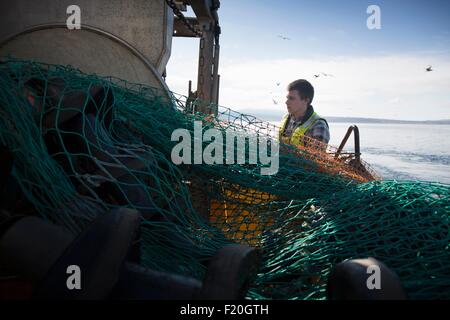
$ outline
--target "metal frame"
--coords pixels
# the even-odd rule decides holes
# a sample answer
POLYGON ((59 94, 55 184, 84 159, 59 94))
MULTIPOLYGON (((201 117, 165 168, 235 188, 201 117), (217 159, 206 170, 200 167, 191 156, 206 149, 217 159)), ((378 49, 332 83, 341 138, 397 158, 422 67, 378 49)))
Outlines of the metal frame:
MULTIPOLYGON (((154 74, 156 79, 161 83, 162 88, 168 92, 170 91, 166 83, 164 82, 156 69, 148 59, 134 47, 123 39, 118 37, 115 35, 108 32, 92 26, 86 24, 82 24, 83 30, 87 30, 98 34, 106 37, 122 45, 131 51, 130 52, 143 62, 146 67, 154 74)), ((19 33, 10 36, 0 43, 0 48, 2 47, 11 41, 25 34, 34 32, 36 31, 60 28, 66 29, 67 28, 66 24, 62 23, 50 23, 48 24, 42 24, 27 28, 19 33)))
POLYGON ((349 154, 354 155, 356 160, 360 161, 361 151, 360 153, 360 149, 359 128, 355 125, 353 125, 348 128, 347 132, 342 141, 336 153, 335 154, 335 158, 338 158, 342 153, 342 151, 350 136, 353 131, 354 133, 354 142, 355 152, 349 154))
MULTIPOLYGON (((192 92, 190 84, 188 94, 189 100, 196 100, 200 102, 196 104, 196 111, 213 114, 217 115, 218 110, 219 92, 219 85, 220 77, 218 73, 220 51, 219 38, 220 32, 219 19, 217 13, 220 4, 220 0, 187 0, 176 2, 178 10, 186 11, 186 5, 191 6, 197 18, 184 18, 191 26, 195 26, 201 34, 199 49, 199 57, 197 87, 196 92, 192 92)), ((198 38, 198 35, 190 30, 184 21, 175 16, 173 37, 193 37, 198 38)))
POLYGON ((376 180, 380 179, 377 173, 361 160, 359 128, 355 125, 348 127, 347 132, 342 141, 338 149, 334 154, 335 159, 339 159, 339 158, 352 167, 360 172, 366 177, 371 180, 376 180), (353 153, 349 152, 342 152, 352 132, 354 133, 354 147, 355 149, 353 153))

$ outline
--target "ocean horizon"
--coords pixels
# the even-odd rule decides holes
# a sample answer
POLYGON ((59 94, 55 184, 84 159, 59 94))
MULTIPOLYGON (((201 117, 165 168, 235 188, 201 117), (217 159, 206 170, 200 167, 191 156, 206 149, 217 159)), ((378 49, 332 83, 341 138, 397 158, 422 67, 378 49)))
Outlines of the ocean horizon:
MULTIPOLYGON (((437 182, 450 184, 450 139, 450 125, 412 124, 368 123, 354 123, 359 127, 360 139, 361 157, 373 167, 386 180, 417 180, 437 182)), ((329 122, 331 138, 330 145, 339 146, 348 128, 353 123, 343 123, 329 122)), ((352 135, 346 145, 346 150, 354 151, 354 139, 352 135)))
MULTIPOLYGON (((419 123, 415 124, 407 123, 375 123, 337 122, 329 121, 330 131, 330 145, 338 147, 350 126, 355 125, 359 128, 360 140, 361 158, 368 163, 386 180, 418 180, 450 184, 450 138, 450 124, 433 124, 419 123)), ((354 148, 354 137, 352 133, 344 149, 353 152, 354 148)), ((275 126, 278 122, 271 121, 275 126)))

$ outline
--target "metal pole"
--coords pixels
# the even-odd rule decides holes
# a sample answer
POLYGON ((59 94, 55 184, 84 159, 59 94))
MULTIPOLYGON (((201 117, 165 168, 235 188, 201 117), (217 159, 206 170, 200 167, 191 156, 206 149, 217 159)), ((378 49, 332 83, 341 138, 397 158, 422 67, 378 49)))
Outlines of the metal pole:
POLYGON ((355 142, 354 141, 355 147, 355 156, 356 160, 360 161, 360 154, 361 156, 360 149, 360 141, 359 130, 357 126, 355 124, 354 128, 354 132, 355 142))
POLYGON ((212 102, 212 83, 213 79, 212 77, 214 57, 214 35, 212 25, 213 24, 209 21, 201 23, 203 27, 203 32, 202 37, 200 41, 199 66, 198 72, 197 93, 198 98, 202 101, 201 105, 199 107, 199 111, 205 113, 211 113, 210 103, 212 102))
MULTIPOLYGON (((339 158, 338 157, 342 151, 347 141, 351 134, 354 129, 355 126, 350 126, 347 131, 347 132, 340 145, 335 155, 335 158, 339 158)), ((356 147, 356 144, 355 145, 356 147)))

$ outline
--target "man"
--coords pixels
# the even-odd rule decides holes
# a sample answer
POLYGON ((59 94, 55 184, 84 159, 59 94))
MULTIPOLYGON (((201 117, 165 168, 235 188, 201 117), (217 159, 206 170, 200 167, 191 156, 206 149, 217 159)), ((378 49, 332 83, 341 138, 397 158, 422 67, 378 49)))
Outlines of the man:
POLYGON ((311 104, 314 96, 314 87, 306 80, 301 79, 290 83, 287 88, 288 92, 286 103, 288 114, 282 119, 280 127, 279 138, 281 142, 298 146, 305 146, 305 142, 304 136, 312 138, 324 143, 323 145, 324 149, 330 138, 329 127, 327 121, 318 115, 311 104))

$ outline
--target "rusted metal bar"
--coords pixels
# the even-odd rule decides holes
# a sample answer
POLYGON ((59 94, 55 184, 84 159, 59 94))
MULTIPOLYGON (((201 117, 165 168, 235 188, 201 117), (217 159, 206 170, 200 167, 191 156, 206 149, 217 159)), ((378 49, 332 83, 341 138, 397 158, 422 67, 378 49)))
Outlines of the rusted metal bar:
POLYGON ((210 103, 212 102, 213 73, 214 55, 214 46, 215 36, 213 30, 213 22, 209 21, 201 21, 203 31, 203 35, 200 41, 200 46, 197 88, 197 96, 202 103, 199 107, 198 111, 205 113, 213 113, 210 107, 210 103))
POLYGON ((341 153, 350 136, 354 129, 354 126, 350 126, 347 131, 347 132, 342 141, 336 153, 335 154, 335 158, 337 159, 341 153))
MULTIPOLYGON (((175 17, 174 20, 174 27, 173 36, 176 37, 193 37, 198 38, 198 35, 193 32, 193 31, 189 29, 183 21, 177 17, 175 17)), ((198 20, 195 18, 185 18, 192 26, 198 25, 198 20)))
MULTIPOLYGON (((214 46, 214 56, 213 65, 212 82, 211 91, 212 89, 211 96, 211 102, 217 106, 218 105, 219 83, 219 76, 218 74, 219 62, 220 46, 218 42, 218 36, 217 34, 214 46)), ((214 110, 214 114, 217 114, 217 110, 214 110)))
POLYGON ((360 141, 359 130, 357 126, 355 124, 354 127, 354 137, 355 157, 356 160, 360 161, 360 155, 361 157, 360 148, 360 141))

